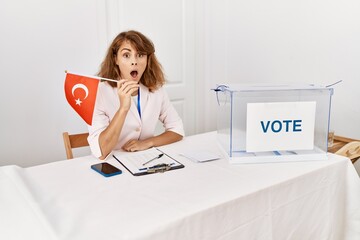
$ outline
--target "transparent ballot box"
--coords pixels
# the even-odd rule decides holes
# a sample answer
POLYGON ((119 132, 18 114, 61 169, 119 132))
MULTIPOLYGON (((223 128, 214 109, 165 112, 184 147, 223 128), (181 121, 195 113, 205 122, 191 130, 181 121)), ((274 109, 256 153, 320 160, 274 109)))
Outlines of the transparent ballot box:
POLYGON ((230 163, 255 163, 301 161, 327 160, 328 134, 331 103, 333 88, 312 85, 298 86, 285 85, 279 86, 266 86, 262 85, 252 86, 238 85, 219 85, 214 89, 218 103, 217 114, 218 119, 217 130, 218 140, 229 159, 230 163))

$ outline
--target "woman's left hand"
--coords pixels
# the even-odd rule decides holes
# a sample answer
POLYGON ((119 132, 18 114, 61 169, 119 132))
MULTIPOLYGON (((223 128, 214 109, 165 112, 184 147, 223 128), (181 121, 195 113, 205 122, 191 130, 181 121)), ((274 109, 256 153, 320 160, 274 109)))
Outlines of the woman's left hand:
POLYGON ((139 151, 148 149, 152 147, 151 142, 150 142, 146 140, 129 140, 127 143, 122 146, 122 149, 126 151, 131 152, 139 151))

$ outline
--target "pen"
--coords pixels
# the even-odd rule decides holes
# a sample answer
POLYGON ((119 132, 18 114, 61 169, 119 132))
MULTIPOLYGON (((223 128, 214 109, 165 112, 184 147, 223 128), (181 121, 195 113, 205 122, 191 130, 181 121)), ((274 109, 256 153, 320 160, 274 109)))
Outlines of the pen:
POLYGON ((144 166, 149 163, 156 159, 162 158, 161 157, 165 154, 159 154, 159 155, 149 160, 142 165, 144 166))

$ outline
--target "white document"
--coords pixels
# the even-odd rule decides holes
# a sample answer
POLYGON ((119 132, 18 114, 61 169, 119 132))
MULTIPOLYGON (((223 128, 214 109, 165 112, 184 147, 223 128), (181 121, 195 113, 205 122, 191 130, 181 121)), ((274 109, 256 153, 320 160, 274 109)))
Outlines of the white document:
POLYGON ((180 154, 187 158, 195 162, 205 162, 220 159, 220 156, 211 152, 207 151, 200 151, 194 150, 190 150, 180 154))
POLYGON ((289 150, 309 150, 314 148, 314 131, 315 125, 316 101, 310 101, 308 102, 283 102, 261 103, 247 103, 247 117, 246 140, 246 152, 252 152, 274 151, 289 150))

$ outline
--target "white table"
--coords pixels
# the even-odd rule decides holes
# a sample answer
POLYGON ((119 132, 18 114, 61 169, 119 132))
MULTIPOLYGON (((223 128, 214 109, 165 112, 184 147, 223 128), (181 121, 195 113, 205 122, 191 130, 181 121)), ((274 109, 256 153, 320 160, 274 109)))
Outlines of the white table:
POLYGON ((178 154, 189 149, 209 150, 218 152, 215 132, 187 137, 182 141, 162 148, 184 164, 186 168, 163 173, 134 177, 112 158, 107 161, 123 170, 123 174, 106 178, 90 169, 90 165, 101 162, 90 156, 22 169, 15 166, 0 167, 0 239, 64 239, 68 240, 113 239, 149 239, 153 240, 226 239, 246 240, 259 239, 270 240, 294 239, 305 240, 360 239, 360 180, 350 160, 330 154, 328 161, 261 164, 231 165, 225 159, 204 163, 194 163, 178 154))

